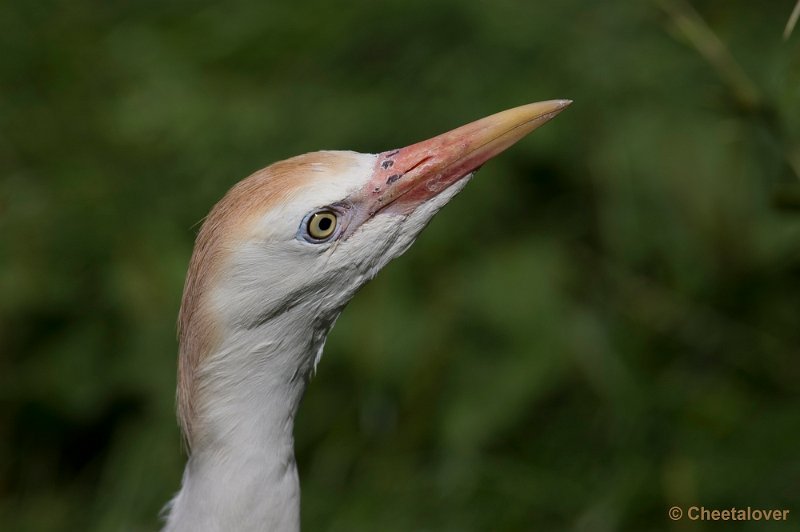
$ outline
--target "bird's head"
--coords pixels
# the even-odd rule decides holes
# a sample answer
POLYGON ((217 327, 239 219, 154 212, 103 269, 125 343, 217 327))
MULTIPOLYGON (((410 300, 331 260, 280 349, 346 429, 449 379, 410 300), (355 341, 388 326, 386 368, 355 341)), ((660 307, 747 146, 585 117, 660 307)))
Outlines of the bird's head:
POLYGON ((304 378, 320 354, 325 336, 341 310, 357 290, 391 260, 405 252, 435 213, 460 191, 478 167, 550 119, 570 103, 567 99, 529 104, 495 114, 420 143, 374 155, 342 151, 325 151, 306 154, 273 164, 236 184, 211 211, 198 235, 185 286, 179 321, 180 345, 178 403, 181 421, 190 444, 196 418, 202 414, 205 393, 228 360, 237 357, 233 343, 272 321, 284 320, 278 327, 284 338, 260 338, 251 334, 249 341, 259 343, 250 353, 262 351, 267 359, 252 364, 272 364, 270 371, 285 379, 304 378), (301 359, 281 359, 279 343, 306 342, 312 356, 301 359))

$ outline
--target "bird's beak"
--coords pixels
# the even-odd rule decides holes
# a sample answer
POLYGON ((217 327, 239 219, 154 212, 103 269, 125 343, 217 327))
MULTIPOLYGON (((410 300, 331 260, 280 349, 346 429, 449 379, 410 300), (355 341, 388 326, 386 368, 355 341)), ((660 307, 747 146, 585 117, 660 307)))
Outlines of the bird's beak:
POLYGON ((422 203, 433 197, 478 168, 488 160, 505 150, 526 135, 554 117, 570 104, 572 100, 551 100, 521 106, 497 113, 424 141, 399 149, 378 154, 375 170, 367 188, 363 194, 369 207, 368 212, 369 217, 383 210, 405 214, 409 213, 422 203))

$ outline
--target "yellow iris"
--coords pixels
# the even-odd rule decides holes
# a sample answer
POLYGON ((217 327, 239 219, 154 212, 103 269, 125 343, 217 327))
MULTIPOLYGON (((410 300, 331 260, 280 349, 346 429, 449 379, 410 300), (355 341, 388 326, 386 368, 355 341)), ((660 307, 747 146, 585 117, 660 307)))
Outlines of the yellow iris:
POLYGON ((321 211, 316 213, 315 213, 309 218, 308 225, 308 232, 310 236, 316 239, 325 239, 332 235, 337 225, 337 219, 335 213, 328 211, 321 211))

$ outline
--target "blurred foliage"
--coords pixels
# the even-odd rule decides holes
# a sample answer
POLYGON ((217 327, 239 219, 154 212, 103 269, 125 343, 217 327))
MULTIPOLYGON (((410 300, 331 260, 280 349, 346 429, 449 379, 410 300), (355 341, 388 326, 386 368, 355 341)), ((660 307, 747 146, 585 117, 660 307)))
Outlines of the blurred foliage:
MULTIPOLYGON (((358 295, 339 321, 301 408, 296 431, 306 530, 374 530, 705 530, 715 523, 671 522, 665 511, 673 505, 789 507, 791 520, 774 530, 800 530, 800 326, 800 35, 781 38, 794 2, 730 0, 603 1, 409 0, 336 2, 11 0, 0 4, 0 527, 3 531, 154 530, 160 509, 178 487, 184 460, 174 419, 175 318, 197 223, 232 183, 274 160, 322 148, 379 151, 417 141, 507 107, 548 98, 574 98, 570 110, 490 164, 434 222, 413 248, 358 295)), ((743 523, 736 530, 763 530, 764 523, 743 523)))

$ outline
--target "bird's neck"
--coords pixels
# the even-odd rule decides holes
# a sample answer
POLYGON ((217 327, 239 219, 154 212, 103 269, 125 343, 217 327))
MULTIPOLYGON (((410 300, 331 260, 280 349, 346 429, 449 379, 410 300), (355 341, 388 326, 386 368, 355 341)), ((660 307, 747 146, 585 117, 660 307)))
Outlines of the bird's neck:
POLYGON ((328 320, 311 322, 301 321, 298 313, 288 312, 257 326, 238 330, 228 335, 207 366, 208 372, 203 375, 201 414, 191 454, 184 473, 182 488, 171 504, 166 530, 170 532, 187 531, 199 532, 233 530, 242 531, 261 530, 299 531, 300 491, 293 446, 294 419, 307 382, 335 316, 328 320))

